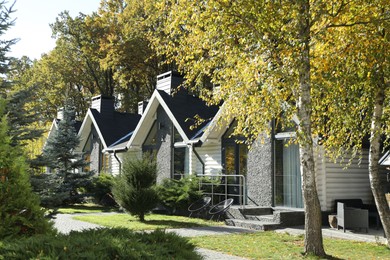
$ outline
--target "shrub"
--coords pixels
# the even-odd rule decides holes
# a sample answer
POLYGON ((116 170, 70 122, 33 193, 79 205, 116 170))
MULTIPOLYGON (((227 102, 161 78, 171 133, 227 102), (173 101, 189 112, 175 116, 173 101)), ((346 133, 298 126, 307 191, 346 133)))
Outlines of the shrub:
POLYGON ((160 202, 165 206, 170 208, 174 210, 179 209, 186 209, 193 202, 197 200, 202 197, 202 191, 199 191, 199 178, 195 177, 184 177, 179 180, 171 179, 164 179, 162 183, 157 186, 157 191, 159 198, 160 202))
POLYGON ((186 239, 172 233, 166 233, 160 230, 149 233, 132 232, 124 228, 114 228, 112 229, 105 229, 89 230, 81 232, 72 232, 68 235, 61 234, 56 236, 43 235, 17 240, 11 240, 0 242, 0 259, 202 259, 194 250, 194 246, 186 239))
POLYGON ((100 204, 104 206, 114 206, 115 202, 111 191, 113 186, 114 181, 114 177, 110 174, 105 173, 101 173, 96 177, 94 177, 91 191, 93 195, 96 202, 96 203, 100 204))
POLYGON ((144 221, 145 214, 152 210, 157 205, 158 199, 155 187, 157 172, 157 166, 155 161, 152 161, 146 157, 142 159, 130 160, 128 157, 123 164, 122 174, 116 177, 114 183, 112 191, 115 199, 117 203, 132 215, 138 216, 140 221, 144 221))

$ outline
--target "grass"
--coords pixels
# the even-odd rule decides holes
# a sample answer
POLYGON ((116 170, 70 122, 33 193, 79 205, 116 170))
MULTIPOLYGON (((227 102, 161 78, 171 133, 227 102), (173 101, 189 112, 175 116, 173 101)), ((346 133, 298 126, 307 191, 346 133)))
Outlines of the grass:
POLYGON ((60 208, 55 212, 57 213, 66 214, 85 213, 94 213, 109 212, 113 212, 117 211, 117 208, 108 207, 104 207, 99 205, 94 204, 90 203, 92 204, 76 204, 68 207, 64 207, 60 208))
POLYGON ((195 218, 191 218, 178 216, 166 215, 153 214, 145 216, 145 222, 140 222, 137 218, 125 213, 117 213, 119 214, 105 215, 94 215, 94 214, 82 216, 75 216, 74 219, 80 220, 108 227, 122 227, 127 228, 131 230, 149 230, 160 229, 181 228, 222 225, 225 223, 221 222, 217 222, 195 218))
MULTIPOLYGON (((268 232, 262 232, 242 234, 237 234, 226 236, 207 236, 190 238, 190 241, 200 247, 218 251, 233 255, 254 259, 300 259, 304 258, 302 255, 304 245, 303 236, 294 236, 287 234, 282 234, 270 231, 268 232)), ((326 253, 330 256, 329 259, 390 259, 390 250, 383 245, 373 243, 357 242, 346 240, 332 239, 324 238, 324 245, 326 253)), ((305 259, 318 259, 315 257, 305 257, 305 259)))

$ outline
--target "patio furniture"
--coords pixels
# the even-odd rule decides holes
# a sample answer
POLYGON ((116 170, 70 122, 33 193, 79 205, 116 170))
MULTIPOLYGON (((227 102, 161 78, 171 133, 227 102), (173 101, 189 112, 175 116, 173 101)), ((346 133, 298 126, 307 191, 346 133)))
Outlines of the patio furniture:
POLYGON ((339 202, 344 203, 346 207, 351 208, 365 209, 368 210, 369 220, 370 218, 375 220, 376 228, 378 230, 381 224, 379 214, 378 212, 375 204, 364 204, 362 200, 363 199, 337 199, 334 201, 334 205, 335 211, 337 208, 337 203, 339 202))
POLYGON ((199 214, 205 211, 206 211, 207 207, 210 205, 211 201, 211 197, 204 197, 200 199, 191 204, 188 208, 188 210, 190 213, 189 217, 191 217, 193 213, 195 213, 199 214))
POLYGON ((233 202, 233 199, 231 198, 227 199, 222 201, 210 208, 209 213, 211 216, 210 220, 212 220, 214 216, 218 216, 218 220, 219 220, 221 215, 223 214, 229 209, 233 202))
POLYGON ((347 208, 345 203, 338 202, 337 205, 337 229, 342 226, 344 233, 346 228, 353 228, 366 229, 366 233, 368 233, 368 210, 364 209, 352 208, 348 207, 347 208))

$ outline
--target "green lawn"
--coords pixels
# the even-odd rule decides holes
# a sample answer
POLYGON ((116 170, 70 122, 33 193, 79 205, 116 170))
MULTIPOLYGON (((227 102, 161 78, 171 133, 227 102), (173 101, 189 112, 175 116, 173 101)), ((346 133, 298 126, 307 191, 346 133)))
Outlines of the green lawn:
MULTIPOLYGON (((287 234, 282 234, 270 231, 268 232, 262 232, 242 234, 235 234, 215 236, 204 236, 191 238, 190 241, 199 247, 210 249, 233 255, 254 259, 302 259, 303 245, 303 236, 295 236, 287 234)), ((201 219, 176 216, 151 214, 146 216, 146 220, 143 224, 135 218, 127 214, 121 213, 122 214, 102 215, 93 214, 82 216, 75 216, 74 218, 80 220, 98 224, 103 226, 112 227, 124 227, 133 230, 147 230, 158 229, 179 228, 203 226, 223 225, 223 222, 206 221, 201 219)), ((373 243, 357 242, 346 240, 330 239, 324 238, 324 244, 326 253, 331 256, 330 259, 390 259, 390 250, 383 245, 373 243)), ((317 259, 310 257, 306 257, 306 259, 317 259)))
POLYGON ((75 216, 74 219, 88 222, 97 224, 108 227, 123 227, 127 228, 131 230, 151 230, 158 229, 181 228, 191 227, 208 226, 223 225, 223 222, 217 222, 194 218, 183 217, 179 216, 165 215, 154 214, 148 215, 145 218, 146 221, 142 223, 137 218, 125 213, 117 213, 119 214, 105 215, 94 215, 94 214, 82 216, 75 216))
MULTIPOLYGON (((233 255, 254 259, 302 259, 303 245, 303 236, 296 236, 269 231, 267 232, 262 232, 242 234, 237 234, 225 236, 207 236, 190 238, 190 241, 200 247, 218 251, 233 255)), ((383 245, 373 243, 357 242, 346 240, 330 239, 324 238, 324 246, 327 254, 331 256, 330 259, 390 259, 390 250, 383 245)), ((317 259, 312 257, 307 257, 304 259, 317 259)))

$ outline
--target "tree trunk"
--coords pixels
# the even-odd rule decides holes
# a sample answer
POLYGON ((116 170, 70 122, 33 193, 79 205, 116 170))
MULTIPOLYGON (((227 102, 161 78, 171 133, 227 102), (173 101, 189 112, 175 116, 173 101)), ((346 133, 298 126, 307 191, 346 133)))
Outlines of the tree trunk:
POLYGON ((371 124, 370 138, 369 159, 369 174, 370 184, 371 188, 378 211, 384 230, 385 234, 387 238, 387 246, 390 247, 390 209, 385 196, 384 189, 380 179, 378 161, 379 163, 381 135, 380 135, 382 124, 381 120, 383 112, 383 108, 385 95, 385 83, 381 79, 382 82, 378 84, 378 88, 375 99, 374 112, 371 124))
POLYGON ((325 256, 325 252, 323 246, 321 212, 320 205, 316 188, 315 169, 313 147, 313 141, 311 131, 311 90, 310 67, 310 2, 307 0, 301 0, 299 9, 300 13, 298 22, 299 38, 301 45, 299 63, 299 97, 297 106, 299 123, 298 130, 300 161, 300 167, 302 178, 303 197, 305 213, 305 255, 325 256))

